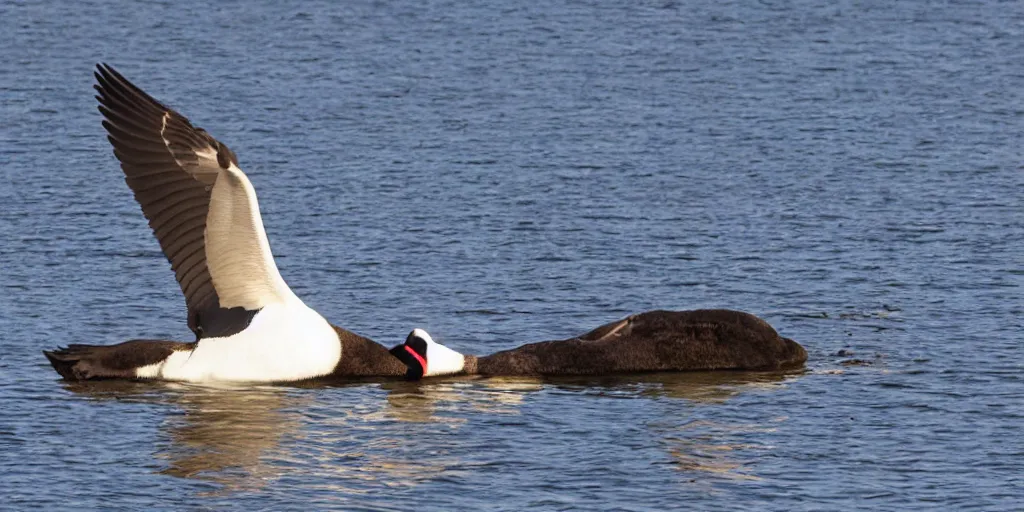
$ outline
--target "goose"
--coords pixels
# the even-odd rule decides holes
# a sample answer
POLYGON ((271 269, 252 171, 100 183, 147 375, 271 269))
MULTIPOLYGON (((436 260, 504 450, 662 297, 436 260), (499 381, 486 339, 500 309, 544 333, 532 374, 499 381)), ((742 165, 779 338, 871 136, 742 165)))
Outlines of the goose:
POLYGON ((334 325, 300 299, 283 280, 276 265, 265 232, 255 190, 230 148, 126 79, 110 65, 98 64, 94 73, 102 122, 127 182, 174 273, 186 302, 188 328, 195 334, 195 341, 136 339, 112 345, 75 344, 43 352, 57 373, 66 380, 126 379, 198 382, 295 382, 334 377, 404 377, 410 379, 447 375, 538 375, 733 369, 773 369, 802 365, 807 353, 793 340, 780 337, 767 323, 751 314, 731 310, 651 311, 603 326, 577 338, 528 345, 483 357, 462 354, 434 341, 426 331, 417 329, 391 350, 367 338, 334 325))

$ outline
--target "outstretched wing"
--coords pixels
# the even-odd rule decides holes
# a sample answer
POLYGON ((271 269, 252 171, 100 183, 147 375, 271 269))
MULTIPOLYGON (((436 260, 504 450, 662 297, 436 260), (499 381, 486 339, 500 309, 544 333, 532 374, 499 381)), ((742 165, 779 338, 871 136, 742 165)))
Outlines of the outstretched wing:
POLYGON ((245 328, 256 312, 269 303, 283 300, 292 293, 282 279, 274 262, 263 226, 254 189, 238 165, 233 152, 202 129, 192 125, 188 119, 149 96, 109 66, 100 64, 96 72, 99 109, 105 118, 103 122, 128 184, 171 265, 185 298, 188 309, 188 324, 198 338, 228 336, 245 328))

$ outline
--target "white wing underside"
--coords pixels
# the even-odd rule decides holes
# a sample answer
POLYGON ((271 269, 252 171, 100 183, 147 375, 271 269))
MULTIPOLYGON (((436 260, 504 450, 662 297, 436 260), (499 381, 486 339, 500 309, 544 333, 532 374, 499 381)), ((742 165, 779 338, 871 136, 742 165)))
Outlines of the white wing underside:
POLYGON ((262 221, 254 188, 245 174, 233 164, 227 169, 221 170, 212 189, 204 236, 207 266, 222 308, 242 307, 248 310, 261 309, 269 304, 288 302, 298 299, 283 280, 274 261, 262 221))

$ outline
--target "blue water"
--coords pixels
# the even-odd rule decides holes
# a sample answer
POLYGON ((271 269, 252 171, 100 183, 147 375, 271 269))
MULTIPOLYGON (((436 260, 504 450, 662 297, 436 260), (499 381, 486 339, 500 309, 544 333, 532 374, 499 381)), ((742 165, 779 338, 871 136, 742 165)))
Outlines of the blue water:
POLYGON ((1024 509, 1024 327, 1024 4, 1017 2, 464 2, 179 2, 0 2, 0 392, 0 508, 311 510, 741 510, 1024 509), (418 326, 459 351, 483 354, 525 342, 569 337, 628 314, 655 308, 729 307, 755 313, 809 349, 807 372, 788 374, 672 374, 577 380, 439 380, 422 383, 356 383, 342 387, 217 389, 181 385, 114 383, 72 385, 59 381, 39 351, 68 343, 113 343, 136 337, 191 339, 179 290, 112 157, 93 100, 91 67, 106 61, 234 149, 259 193, 266 228, 283 275, 300 297, 335 323, 390 345, 418 326))

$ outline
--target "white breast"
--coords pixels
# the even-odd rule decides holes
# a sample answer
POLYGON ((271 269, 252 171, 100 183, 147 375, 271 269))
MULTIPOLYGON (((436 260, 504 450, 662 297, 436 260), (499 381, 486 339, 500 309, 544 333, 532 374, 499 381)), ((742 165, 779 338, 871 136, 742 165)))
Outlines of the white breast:
POLYGON ((336 333, 324 318, 296 298, 285 303, 270 303, 257 313, 246 329, 232 336, 220 338, 207 338, 199 341, 194 351, 174 353, 162 365, 158 374, 162 379, 194 382, 215 381, 272 382, 297 381, 326 375, 332 372, 341 359, 341 345, 336 333))

